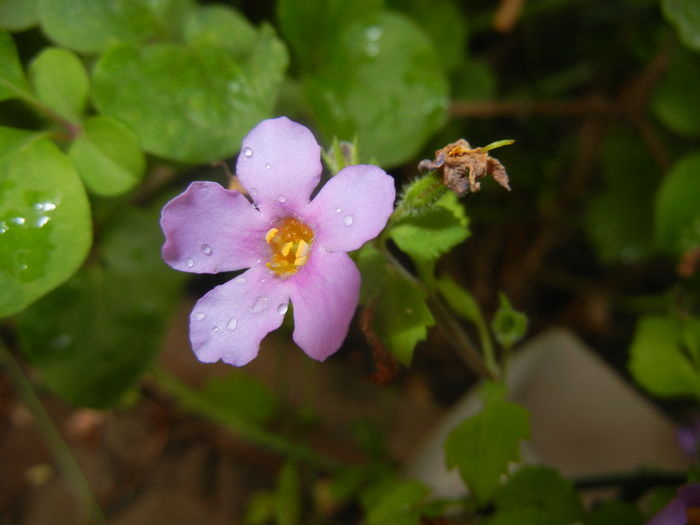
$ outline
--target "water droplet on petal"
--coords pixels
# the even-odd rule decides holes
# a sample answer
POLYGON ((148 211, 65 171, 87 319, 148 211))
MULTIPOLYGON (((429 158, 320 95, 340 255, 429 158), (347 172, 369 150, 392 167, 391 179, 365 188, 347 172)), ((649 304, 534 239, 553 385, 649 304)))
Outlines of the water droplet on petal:
POLYGON ((242 275, 235 278, 236 282, 240 283, 241 284, 245 284, 247 281, 247 279, 243 276, 242 275))
POLYGON ((193 268, 194 266, 194 260, 190 258, 188 258, 185 263, 186 263, 187 268, 193 268))
POLYGON ((262 261, 262 259, 257 259, 256 262, 256 264, 260 264, 262 261))
POLYGON ((284 303, 279 305, 278 304, 277 310, 280 315, 285 315, 288 310, 288 304, 284 303))
POLYGON ((238 320, 236 318, 232 318, 228 321, 227 325, 227 329, 231 331, 237 330, 236 329, 238 324, 238 320))
POLYGON ((277 200, 281 203, 285 203, 287 201, 287 197, 283 195, 279 195, 277 200))
POLYGON ((194 314, 194 319, 198 321, 200 321, 206 318, 206 314, 202 313, 203 312, 199 312, 194 314))
POLYGON ((340 208, 336 208, 335 212, 337 213, 341 213, 342 211, 342 209, 340 208))
POLYGON ((207 244, 202 244, 201 247, 201 251, 206 255, 211 255, 212 253, 212 247, 207 244))
POLYGON ((253 153, 253 150, 249 147, 245 147, 243 150, 243 155, 247 158, 248 158, 252 157, 253 153))
POLYGON ((343 222, 345 226, 350 226, 352 225, 354 221, 354 217, 351 215, 347 215, 343 218, 343 222))
POLYGON ((271 164, 270 163, 266 163, 265 165, 265 169, 269 169, 271 168, 271 164))
POLYGON ((269 298, 264 296, 259 296, 251 306, 249 310, 254 313, 259 313, 266 309, 268 305, 269 298))
POLYGON ((260 282, 262 283, 265 283, 267 279, 263 278, 263 280, 262 278, 260 282))
POLYGON ((213 325, 212 332, 214 333, 218 333, 220 331, 219 327, 215 325, 214 327, 213 325))

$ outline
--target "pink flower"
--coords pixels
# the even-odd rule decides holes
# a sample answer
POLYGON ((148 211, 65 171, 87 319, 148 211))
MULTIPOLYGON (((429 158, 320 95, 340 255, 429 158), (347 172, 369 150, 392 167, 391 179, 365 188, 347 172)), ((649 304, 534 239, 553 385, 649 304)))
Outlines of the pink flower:
POLYGON ((321 177, 320 146, 307 128, 284 117, 262 121, 244 138, 236 169, 238 179, 253 200, 253 205, 239 192, 225 189, 214 182, 195 182, 163 208, 160 222, 166 238, 162 253, 164 259, 173 269, 198 273, 214 273, 248 269, 228 282, 213 289, 198 301, 190 316, 190 338, 194 352, 201 362, 223 361, 236 366, 245 365, 257 356, 261 339, 282 324, 290 299, 293 305, 294 325, 293 340, 312 358, 322 361, 338 350, 346 335, 358 301, 360 273, 346 252, 357 249, 380 233, 392 212, 395 193, 393 179, 377 166, 358 165, 345 168, 327 182, 310 202, 310 198, 321 177))
POLYGON ((647 525, 695 525, 700 524, 700 484, 694 483, 680 488, 674 498, 647 523, 647 525))

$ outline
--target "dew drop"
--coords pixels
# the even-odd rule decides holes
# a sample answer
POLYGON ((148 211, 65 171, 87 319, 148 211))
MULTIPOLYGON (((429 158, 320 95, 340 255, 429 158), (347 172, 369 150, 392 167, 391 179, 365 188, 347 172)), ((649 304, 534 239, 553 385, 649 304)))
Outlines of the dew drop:
POLYGON ((26 220, 24 217, 21 217, 17 216, 19 217, 14 217, 10 219, 13 222, 18 225, 22 225, 25 224, 26 220))
POLYGON ((372 26, 366 29, 365 35, 369 41, 376 41, 380 39, 382 35, 383 31, 380 27, 376 26, 372 26))
POLYGON ((354 217, 351 215, 347 215, 343 218, 343 222, 345 226, 350 226, 352 225, 354 221, 354 217))
POLYGON ((243 150, 243 155, 247 158, 248 158, 252 157, 253 153, 253 150, 249 147, 245 147, 243 150))
POLYGON ((261 284, 266 282, 267 279, 263 278, 260 282, 261 284))
POLYGON ((405 310, 405 314, 407 315, 411 315, 413 313, 413 309, 411 308, 406 308, 405 310))
POLYGON ((271 164, 270 163, 266 163, 265 165, 265 169, 269 169, 271 168, 271 164))
POLYGON ((341 213, 342 211, 342 209, 340 208, 336 208, 335 212, 337 213, 341 213))
POLYGON ((266 309, 269 298, 264 296, 259 296, 251 306, 249 310, 254 313, 259 313, 266 309))
POLYGON ((220 331, 219 327, 215 325, 214 327, 213 325, 212 332, 214 333, 218 333, 220 331))
POLYGON ((288 304, 284 303, 279 305, 278 304, 277 310, 280 315, 285 315, 288 310, 288 304))
POLYGON ((194 267, 194 260, 190 258, 189 257, 186 261, 186 264, 187 268, 191 268, 194 267))
POLYGON ((232 331, 236 330, 236 329, 238 325, 238 320, 235 318, 231 318, 228 322, 226 326, 228 330, 232 331))
POLYGON ((281 203, 285 203, 287 201, 287 197, 283 195, 279 195, 277 200, 281 203))
POLYGON ((50 218, 47 216, 41 216, 37 219, 36 224, 36 226, 39 228, 43 227, 45 225, 49 222, 50 218))
POLYGON ((55 203, 47 202, 36 202, 33 207, 37 210, 42 211, 51 211, 55 209, 56 208, 56 204, 55 203))
POLYGON ((2 234, 6 232, 9 229, 7 225, 4 221, 0 221, 0 234, 2 234))
POLYGON ((212 247, 207 244, 202 244, 201 247, 201 251, 206 255, 211 255, 212 253, 212 247))
POLYGON ((241 284, 245 284, 247 281, 247 279, 243 276, 242 275, 235 278, 236 282, 240 283, 241 284))
POLYGON ((202 313, 203 312, 199 312, 194 314, 194 319, 198 321, 200 321, 206 318, 206 314, 202 313))
POLYGON ((260 264, 262 261, 262 259, 257 259, 256 262, 256 264, 260 264))
POLYGON ((28 266, 27 264, 20 264, 19 267, 20 270, 23 271, 27 270, 28 266))

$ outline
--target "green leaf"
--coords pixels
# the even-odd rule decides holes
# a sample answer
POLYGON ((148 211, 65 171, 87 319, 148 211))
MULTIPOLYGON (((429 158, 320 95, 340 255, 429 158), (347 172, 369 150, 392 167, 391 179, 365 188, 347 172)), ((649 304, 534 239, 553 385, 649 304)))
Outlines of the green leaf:
POLYGON ((661 177, 653 158, 637 133, 627 128, 619 128, 608 135, 603 143, 601 164, 602 184, 600 192, 589 200, 585 226, 588 237, 594 244, 601 259, 607 263, 621 263, 631 264, 639 261, 650 253, 653 243, 653 204, 655 191, 661 177))
POLYGON ((278 400, 267 386, 261 381, 242 372, 234 372, 223 378, 215 378, 208 381, 201 393, 210 405, 217 406, 223 411, 228 411, 238 418, 258 424, 267 423, 276 414, 279 408, 278 400))
POLYGON ((172 271, 163 264, 160 256, 161 234, 156 213, 130 209, 103 231, 101 251, 95 254, 95 261, 67 283, 25 311, 20 318, 20 339, 27 358, 40 372, 48 387, 70 403, 94 407, 106 407, 112 405, 129 389, 133 387, 158 351, 170 315, 177 306, 183 275, 172 271))
MULTIPOLYGON (((630 351, 629 369, 636 381, 653 394, 662 397, 685 396, 694 396, 700 399, 700 373, 697 363, 691 363, 683 346, 683 325, 673 318, 648 316, 641 319, 638 323, 630 351)), ((697 330, 700 319, 694 319, 692 330, 697 330)))
POLYGON ((632 504, 622 501, 608 501, 596 507, 584 518, 584 525, 642 525, 645 521, 643 516, 639 510, 632 504))
POLYGON ((381 7, 384 0, 358 0, 351 2, 343 0, 278 0, 277 5, 277 15, 281 30, 293 49, 295 57, 304 70, 312 70, 327 62, 330 58, 329 53, 329 45, 335 40, 337 33, 347 26, 371 14, 376 13, 381 7))
POLYGON ((69 278, 79 267, 87 255, 91 242, 91 224, 89 204, 82 184, 69 159, 52 142, 38 134, 8 128, 0 127, 0 290, 0 318, 16 313, 69 278))
POLYGON ((700 51, 700 4, 695 0, 661 0, 661 5, 665 16, 678 32, 681 39, 686 46, 696 51, 700 51))
POLYGON ((415 480, 400 481, 393 479, 382 482, 372 488, 371 492, 363 498, 363 505, 366 510, 366 525, 420 525, 421 509, 429 493, 430 489, 420 482, 415 480))
POLYGON ((513 309, 506 295, 500 292, 499 297, 499 307, 495 314, 492 323, 492 329, 497 340, 503 346, 510 347, 522 339, 527 331, 528 320, 526 315, 513 309))
POLYGON ((188 47, 174 44, 157 45, 138 48, 134 46, 116 46, 106 53, 97 64, 93 76, 95 103, 100 111, 129 125, 135 131, 145 151, 175 160, 194 163, 207 162, 230 156, 238 149, 242 139, 259 121, 269 117, 287 62, 285 48, 268 27, 264 27, 244 60, 236 57, 229 48, 211 46, 188 47))
POLYGON ((465 319, 476 324, 483 324, 483 319, 480 308, 476 300, 470 292, 460 286, 448 275, 442 275, 436 282, 436 287, 440 294, 444 297, 451 309, 465 319))
POLYGON ((358 262, 363 278, 361 295, 365 306, 372 309, 372 328, 385 346, 402 364, 408 366, 411 362, 415 346, 427 337, 427 328, 435 323, 426 303, 427 293, 413 281, 400 274, 394 266, 389 264, 377 250, 367 243, 358 253, 358 262))
POLYGON ((693 230, 700 226, 700 180, 700 152, 694 152, 677 161, 663 180, 656 199, 655 220, 655 238, 661 248, 671 253, 682 253, 685 249, 689 248, 683 240, 687 237, 695 238, 693 230))
POLYGON ((278 478, 275 499, 275 523, 278 525, 296 525, 300 523, 301 513, 301 490, 299 476, 296 467, 292 462, 288 461, 283 466, 278 478))
POLYGON ((488 62, 480 61, 470 57, 464 60, 454 74, 454 79, 452 83, 454 91, 454 98, 467 101, 486 100, 494 98, 496 90, 497 82, 496 75, 488 62))
POLYGON ((583 516, 583 507, 579 496, 570 482, 562 477, 556 470, 545 466, 523 466, 514 474, 495 498, 496 509, 519 509, 534 508, 538 510, 545 519, 545 523, 552 525, 567 525, 580 521, 583 516))
POLYGON ((454 192, 447 192, 428 211, 420 215, 407 218, 401 221, 390 230, 390 235, 399 248, 417 260, 434 260, 465 240, 470 234, 468 227, 468 219, 454 192))
POLYGON ((441 64, 448 71, 452 71, 464 63, 467 34, 467 23, 456 3, 450 0, 390 0, 389 7, 402 11, 409 16, 425 30, 432 40, 441 64))
POLYGON ((88 188, 96 194, 106 196, 116 195, 127 191, 136 185, 143 176, 145 168, 145 160, 137 138, 132 131, 116 120, 105 116, 100 116, 89 119, 84 125, 83 132, 70 146, 69 155, 88 188))
POLYGON ((519 459, 519 451, 520 441, 529 438, 530 433, 528 419, 528 412, 520 405, 506 401, 496 396, 491 396, 480 412, 462 422, 451 431, 445 443, 446 463, 448 468, 458 467, 463 480, 480 503, 488 503, 499 488, 501 476, 507 473, 508 465, 519 459))
POLYGON ((687 137, 700 137, 700 105, 696 104, 697 93, 700 92, 700 56, 678 47, 672 55, 666 72, 654 91, 651 103, 651 107, 657 118, 666 126, 676 134, 687 137))
POLYGON ((542 514, 537 508, 524 508, 520 509, 512 508, 498 509, 494 514, 483 521, 483 525, 511 525, 515 524, 522 525, 552 525, 542 514))
POLYGON ((234 53, 242 55, 252 47, 257 37, 257 32, 255 28, 248 20, 235 10, 222 5, 212 5, 199 8, 190 12, 186 20, 184 31, 186 41, 194 46, 211 46, 228 48, 234 53))
POLYGON ((29 88, 21 66, 14 41, 9 33, 0 27, 0 101, 11 98, 17 97, 26 98, 29 94, 29 88))
POLYGON ((21 31, 29 28, 37 24, 38 20, 38 10, 37 6, 38 0, 0 0, 0 26, 11 31, 21 31))
POLYGON ((329 139, 334 136, 345 139, 357 136, 360 150, 365 158, 374 158, 379 165, 392 166, 414 157, 427 140, 444 122, 448 103, 448 83, 430 41, 421 29, 405 17, 387 12, 381 12, 343 28, 328 45, 327 58, 313 73, 304 79, 306 96, 322 134, 329 139))
POLYGON ((96 54, 105 51, 111 44, 118 43, 140 44, 144 42, 167 38, 176 33, 179 28, 180 19, 192 5, 192 0, 39 0, 39 13, 42 29, 51 40, 63 46, 85 54, 96 54))
POLYGON ((30 80, 37 96, 45 105, 63 117, 73 122, 80 122, 83 113, 89 96, 90 86, 88 74, 81 60, 73 53, 65 49, 55 48, 46 48, 32 62, 29 69, 30 80))

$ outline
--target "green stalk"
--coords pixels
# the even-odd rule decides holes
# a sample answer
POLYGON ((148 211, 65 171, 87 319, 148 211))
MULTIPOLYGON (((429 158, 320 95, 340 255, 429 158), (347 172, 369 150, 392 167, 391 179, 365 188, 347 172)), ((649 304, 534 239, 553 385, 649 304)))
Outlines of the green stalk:
POLYGON ((151 373, 158 387, 172 397, 184 407, 204 417, 225 427, 247 442, 266 448, 283 456, 329 470, 337 470, 341 466, 338 461, 303 445, 294 443, 257 425, 237 417, 233 414, 216 406, 211 405, 206 398, 177 378, 161 368, 154 368, 151 373))
POLYGON ((65 475, 82 507, 86 518, 85 522, 97 525, 107 524, 106 520, 88 483, 77 461, 44 408, 39 398, 17 362, 3 341, 0 338, 0 364, 7 372, 14 386, 17 395, 33 415, 38 428, 53 456, 61 472, 65 475))

